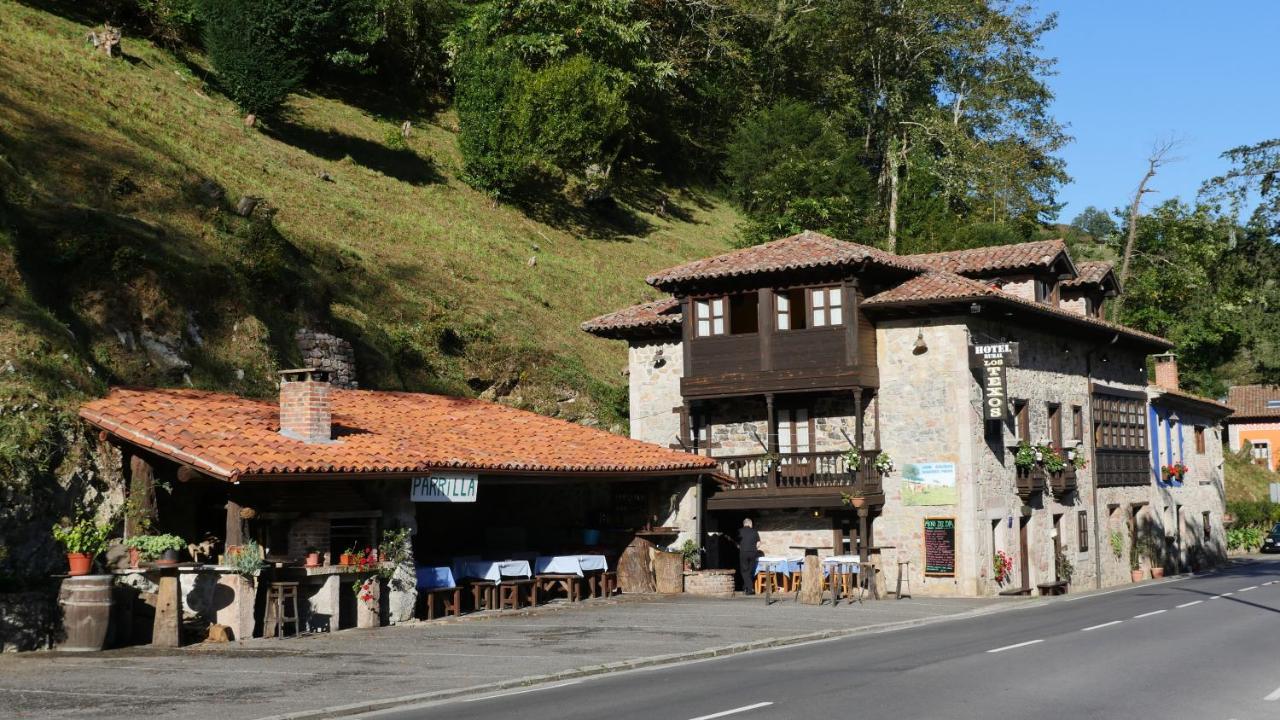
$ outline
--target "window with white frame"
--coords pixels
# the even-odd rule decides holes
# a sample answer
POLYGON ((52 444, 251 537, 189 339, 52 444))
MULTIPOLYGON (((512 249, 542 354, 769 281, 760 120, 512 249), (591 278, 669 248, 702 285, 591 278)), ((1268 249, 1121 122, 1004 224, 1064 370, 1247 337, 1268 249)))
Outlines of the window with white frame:
POLYGON ((828 287, 810 289, 811 327, 833 326, 843 324, 842 289, 838 287, 828 287))
POLYGON ((698 337, 716 336, 725 334, 726 327, 725 322, 725 301, 723 297, 695 300, 694 305, 695 309, 696 333, 698 337))
POLYGON ((1252 440, 1251 443, 1251 454, 1256 463, 1269 463, 1271 455, 1269 441, 1252 440))

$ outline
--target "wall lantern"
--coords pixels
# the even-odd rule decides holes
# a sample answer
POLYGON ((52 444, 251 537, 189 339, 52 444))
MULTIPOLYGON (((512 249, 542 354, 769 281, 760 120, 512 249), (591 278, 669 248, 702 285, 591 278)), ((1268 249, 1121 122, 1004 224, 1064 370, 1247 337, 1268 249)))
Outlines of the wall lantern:
POLYGON ((656 352, 653 359, 653 366, 655 369, 663 367, 666 363, 666 359, 662 348, 659 348, 656 352))
POLYGON ((982 310, 982 304, 974 302, 970 305, 969 310, 971 314, 980 314, 982 310))
POLYGON ((918 330, 918 334, 912 351, 914 355, 920 355, 925 353, 928 351, 928 347, 923 337, 922 330, 918 330))

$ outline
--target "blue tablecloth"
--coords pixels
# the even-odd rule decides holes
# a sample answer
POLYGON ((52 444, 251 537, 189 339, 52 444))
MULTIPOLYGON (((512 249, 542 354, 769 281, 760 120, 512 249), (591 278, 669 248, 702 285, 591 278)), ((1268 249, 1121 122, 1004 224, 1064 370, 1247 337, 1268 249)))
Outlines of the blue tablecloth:
POLYGON ((417 589, 426 590, 457 587, 451 566, 419 566, 416 570, 417 582, 417 589))
POLYGON ((607 559, 602 555, 562 555, 558 556, 541 556, 535 559, 535 567, 537 574, 571 574, 579 576, 583 576, 585 572, 608 570, 607 559))
POLYGON ((472 560, 460 563, 460 568, 455 566, 455 575, 465 578, 475 578, 487 580, 496 583, 500 582, 503 577, 522 577, 527 578, 532 576, 531 564, 526 560, 506 560, 500 561, 472 560))

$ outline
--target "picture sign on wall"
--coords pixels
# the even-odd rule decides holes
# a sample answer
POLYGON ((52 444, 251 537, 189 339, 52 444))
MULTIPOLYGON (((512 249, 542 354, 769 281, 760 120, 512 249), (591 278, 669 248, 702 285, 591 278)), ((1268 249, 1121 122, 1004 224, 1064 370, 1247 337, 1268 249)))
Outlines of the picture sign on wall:
POLYGON ((925 576, 955 576, 955 519, 951 517, 924 518, 923 532, 925 555, 925 576))
POLYGON ((906 463, 902 471, 902 501, 905 506, 955 505, 958 501, 956 482, 956 464, 949 462, 906 463))
POLYGON ((982 390, 983 417, 989 422, 1006 422, 1011 416, 1011 409, 1009 400, 1006 368, 1018 366, 1018 342, 1004 342, 1003 343, 977 344, 970 346, 970 366, 978 371, 982 390))

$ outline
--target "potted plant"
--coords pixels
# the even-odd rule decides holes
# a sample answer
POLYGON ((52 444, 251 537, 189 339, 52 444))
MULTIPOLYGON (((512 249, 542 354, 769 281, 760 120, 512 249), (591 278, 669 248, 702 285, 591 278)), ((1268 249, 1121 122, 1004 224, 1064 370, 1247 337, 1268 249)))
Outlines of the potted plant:
POLYGON ((850 472, 855 472, 860 469, 863 459, 860 449, 851 446, 844 454, 846 469, 850 472))
POLYGON ((683 558, 684 570, 689 571, 700 569, 701 563, 701 549, 693 539, 687 539, 680 548, 680 552, 683 558))
POLYGON ((82 515, 73 522, 67 518, 52 527, 52 534, 55 540, 63 546, 67 556, 70 576, 80 576, 89 574, 94 558, 106 549, 111 529, 110 525, 99 524, 87 515, 82 515))
POLYGON ((1002 585, 1008 581, 1012 574, 1013 566, 1013 557, 1002 550, 997 550, 993 560, 993 573, 995 581, 999 584, 1002 585))
POLYGON ((1065 581, 1069 586, 1074 573, 1074 566, 1063 551, 1059 548, 1055 557, 1055 563, 1058 580, 1065 581))
POLYGON ((1119 530, 1112 530, 1109 535, 1109 542, 1111 550, 1116 560, 1118 560, 1122 557, 1124 549, 1124 536, 1119 530))
POLYGON ((1139 546, 1142 541, 1138 540, 1133 543, 1130 548, 1130 559, 1131 581, 1135 583, 1143 580, 1143 574, 1140 563, 1140 550, 1139 546))
POLYGON ((354 565, 357 554, 356 549, 352 546, 343 551, 340 556, 340 566, 349 566, 354 565))
MULTIPOLYGON (((187 545, 181 537, 170 534, 162 535, 136 535, 125 540, 125 546, 129 548, 132 562, 135 551, 142 560, 152 561, 159 566, 169 566, 176 565, 179 559, 178 552, 187 545)), ((132 566, 137 567, 136 561, 132 566)))
POLYGON ((888 453, 881 451, 876 457, 874 464, 875 469, 882 474, 887 474, 893 471, 894 465, 892 458, 888 453))
POLYGON ((866 504, 867 500, 866 492, 861 489, 855 489, 851 492, 847 493, 841 492, 841 498, 844 505, 857 509, 863 508, 866 504))
POLYGON ((1017 469, 1023 471, 1029 471, 1037 464, 1037 459, 1035 449, 1027 442, 1023 441, 1018 446, 1014 456, 1014 464, 1017 469))
POLYGON ((251 579, 257 576, 265 565, 261 548, 255 541, 250 540, 239 546, 236 552, 227 558, 233 570, 240 576, 251 579))
POLYGON ((1150 565, 1152 578, 1156 579, 1164 577, 1164 569, 1161 557, 1161 549, 1153 538, 1145 535, 1140 542, 1140 549, 1142 554, 1147 558, 1150 565))
POLYGON ((309 548, 305 560, 305 567, 310 568, 320 567, 320 551, 316 548, 309 548))
POLYGON ((1037 453, 1046 471, 1051 474, 1056 474, 1061 472, 1065 469, 1066 461, 1054 446, 1046 444, 1037 447, 1037 453))

